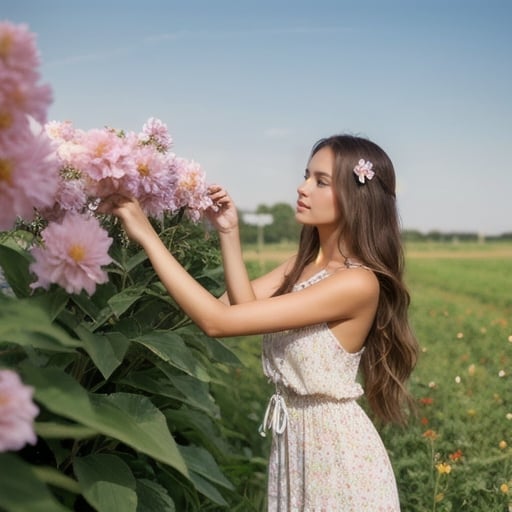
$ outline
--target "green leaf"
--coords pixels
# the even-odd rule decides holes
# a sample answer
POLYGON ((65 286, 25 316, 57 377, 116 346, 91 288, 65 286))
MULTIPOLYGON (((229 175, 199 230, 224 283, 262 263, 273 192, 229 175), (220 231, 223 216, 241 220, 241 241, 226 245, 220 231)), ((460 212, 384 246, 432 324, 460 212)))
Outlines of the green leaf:
POLYGON ((70 512, 70 509, 64 507, 58 503, 45 485, 35 474, 32 467, 14 455, 4 453, 0 455, 0 467, 3 468, 0 474, 0 509, 10 512, 70 512), (8 468, 7 472, 4 468, 8 468))
POLYGON ((135 479, 128 465, 120 457, 110 454, 95 454, 75 459, 73 466, 85 498, 98 512, 110 512, 114 511, 137 512, 137 495, 135 491, 136 485, 135 479))
POLYGON ((126 263, 124 267, 127 272, 130 272, 134 268, 140 264, 148 259, 147 253, 143 250, 131 257, 126 263))
POLYGON ((83 347, 89 355, 96 366, 100 371, 105 379, 109 378, 117 367, 121 364, 127 349, 129 341, 120 334, 116 335, 104 335, 92 333, 83 324, 76 327, 75 331, 78 336, 83 342, 83 347), (126 340, 126 344, 122 345, 122 339, 126 340), (111 341, 114 340, 115 347, 111 341))
POLYGON ((132 340, 145 346, 163 360, 191 376, 204 382, 208 382, 210 380, 207 372, 183 341, 179 335, 172 331, 158 331, 135 338, 132 340))
POLYGON ((54 422, 34 422, 34 428, 37 435, 46 439, 84 439, 96 435, 99 431, 82 425, 70 424, 62 424, 54 422))
POLYGON ((50 320, 53 322, 65 307, 69 299, 69 296, 63 288, 57 287, 56 288, 44 293, 37 294, 26 299, 26 302, 39 307, 46 312, 50 320))
POLYGON ((206 353, 211 360, 220 363, 235 366, 243 366, 237 355, 220 340, 215 338, 211 338, 206 335, 195 326, 193 324, 174 331, 189 345, 194 347, 202 353, 206 353))
POLYGON ((226 439, 220 435, 219 431, 210 417, 201 411, 189 409, 183 407, 179 409, 167 409, 164 413, 171 425, 185 437, 189 441, 201 444, 207 448, 226 453, 227 447, 226 439))
POLYGON ((208 385, 191 377, 185 375, 181 376, 172 375, 170 372, 166 372, 167 375, 172 384, 187 398, 187 402, 197 408, 207 412, 210 416, 218 417, 219 413, 218 407, 210 393, 208 385))
POLYGON ((137 480, 137 493, 138 499, 137 512, 175 512, 175 506, 173 500, 168 494, 165 488, 154 482, 144 479, 137 480))
POLYGON ((179 446, 179 449, 190 471, 192 471, 204 477, 214 483, 222 486, 233 491, 234 487, 232 484, 222 473, 212 455, 206 450, 198 446, 191 445, 189 446, 179 446))
POLYGON ((122 393, 107 395, 88 394, 70 375, 56 368, 39 368, 23 363, 21 369, 25 383, 35 388, 35 399, 51 411, 94 429, 103 434, 118 440, 133 448, 175 468, 188 478, 188 471, 174 440, 170 433, 164 416, 147 397, 122 393))
POLYGON ((117 317, 119 317, 136 302, 144 295, 145 287, 141 286, 133 287, 126 288, 119 293, 111 297, 108 302, 113 314, 117 317))
POLYGON ((192 471, 191 475, 191 479, 193 483, 195 488, 202 494, 208 498, 215 503, 226 507, 229 505, 219 492, 216 487, 209 482, 198 474, 192 471))
POLYGON ((6 298, 2 303, 0 310, 0 341, 4 341, 24 346, 31 346, 37 348, 62 352, 72 352, 74 347, 78 347, 82 344, 73 339, 63 330, 53 325, 48 315, 40 308, 30 302, 30 300, 22 300, 6 298))
POLYGON ((17 297, 25 297, 29 296, 31 292, 30 285, 33 280, 29 271, 30 259, 25 251, 19 250, 6 246, 4 241, 0 246, 0 266, 3 270, 4 276, 17 297))

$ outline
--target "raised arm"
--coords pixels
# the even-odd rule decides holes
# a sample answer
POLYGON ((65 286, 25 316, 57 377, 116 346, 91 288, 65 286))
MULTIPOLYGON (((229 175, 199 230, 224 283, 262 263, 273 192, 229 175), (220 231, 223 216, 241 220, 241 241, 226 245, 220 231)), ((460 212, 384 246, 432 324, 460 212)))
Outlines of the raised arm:
POLYGON ((243 256, 239 231, 238 215, 235 205, 230 197, 224 189, 217 185, 209 186, 209 194, 216 207, 207 211, 208 218, 219 234, 226 286, 226 294, 220 298, 221 302, 232 304, 240 304, 258 299, 270 297, 280 285, 284 277, 284 273, 292 266, 293 258, 265 275, 251 281, 248 275, 243 256))
POLYGON ((347 271, 340 271, 316 284, 299 292, 252 301, 237 305, 223 304, 192 278, 167 249, 161 241, 136 201, 118 196, 111 196, 102 207, 102 211, 109 211, 115 214, 121 219, 129 237, 140 244, 146 252, 156 272, 167 290, 189 317, 208 335, 221 337, 264 333, 302 327, 324 322, 359 319, 369 328, 372 323, 378 297, 378 284, 374 275, 367 270, 359 269, 347 271))
POLYGON ((233 304, 238 304, 254 300, 256 297, 249 278, 243 258, 242 250, 239 232, 238 215, 235 205, 225 190, 217 185, 211 185, 209 189, 209 194, 216 207, 208 210, 207 214, 210 221, 219 234, 225 278, 227 297, 221 297, 221 301, 233 304))

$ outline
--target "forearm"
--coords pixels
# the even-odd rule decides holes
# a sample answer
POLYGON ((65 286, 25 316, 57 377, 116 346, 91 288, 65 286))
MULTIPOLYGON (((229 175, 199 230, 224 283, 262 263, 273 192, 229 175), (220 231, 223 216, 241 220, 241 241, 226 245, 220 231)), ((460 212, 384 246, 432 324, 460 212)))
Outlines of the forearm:
POLYGON ((243 254, 238 229, 225 233, 219 233, 227 293, 231 304, 239 304, 255 300, 255 296, 247 271, 243 258, 243 254))
POLYGON ((195 323, 207 334, 212 333, 213 327, 228 307, 223 304, 198 283, 182 266, 167 249, 154 230, 146 234, 140 242, 148 257, 157 275, 168 292, 191 319, 195 323))

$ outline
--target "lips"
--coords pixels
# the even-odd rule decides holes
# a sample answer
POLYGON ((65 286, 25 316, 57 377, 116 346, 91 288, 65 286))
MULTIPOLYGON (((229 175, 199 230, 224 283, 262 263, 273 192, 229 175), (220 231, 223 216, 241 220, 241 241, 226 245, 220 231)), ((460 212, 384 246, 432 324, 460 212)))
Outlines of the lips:
POLYGON ((297 208, 304 209, 309 209, 309 208, 306 204, 299 200, 298 202, 297 200, 297 208))

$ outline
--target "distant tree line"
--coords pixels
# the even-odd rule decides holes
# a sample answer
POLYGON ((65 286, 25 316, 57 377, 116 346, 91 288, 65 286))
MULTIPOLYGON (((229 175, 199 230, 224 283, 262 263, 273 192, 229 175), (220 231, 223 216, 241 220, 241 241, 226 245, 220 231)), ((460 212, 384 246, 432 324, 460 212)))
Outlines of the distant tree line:
MULTIPOLYGON (((265 243, 275 243, 298 242, 300 234, 301 226, 295 219, 295 211, 290 204, 284 203, 278 203, 271 206, 262 204, 257 207, 256 211, 251 213, 266 214, 271 214, 273 217, 273 223, 263 227, 263 238, 265 243)), ((434 230, 424 233, 418 230, 411 230, 409 229, 402 232, 403 240, 407 242, 433 241, 438 242, 473 242, 496 241, 512 241, 512 231, 497 235, 489 236, 476 232, 459 232, 455 231, 445 232, 434 230)), ((253 244, 257 243, 258 237, 258 226, 246 223, 243 218, 243 212, 239 212, 240 222, 240 230, 242 243, 247 244, 253 244)))

